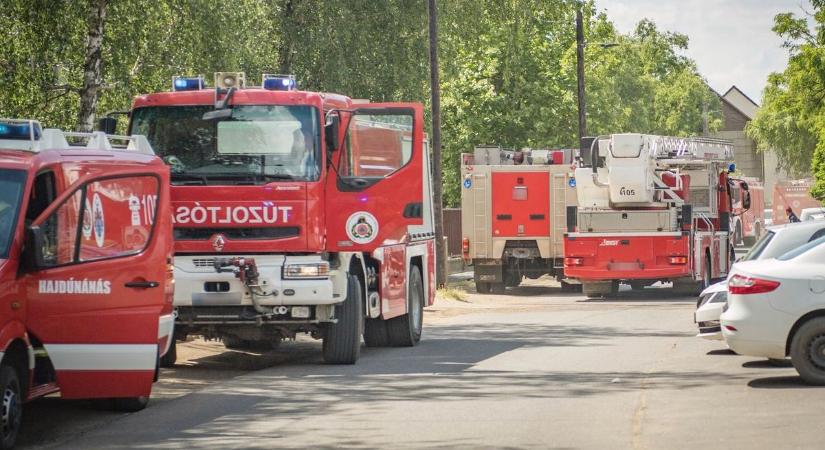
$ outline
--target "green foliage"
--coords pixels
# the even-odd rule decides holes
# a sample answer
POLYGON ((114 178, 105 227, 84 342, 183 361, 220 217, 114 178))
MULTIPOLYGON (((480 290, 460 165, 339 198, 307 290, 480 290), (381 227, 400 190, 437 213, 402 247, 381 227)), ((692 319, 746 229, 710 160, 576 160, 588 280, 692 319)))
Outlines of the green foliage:
MULTIPOLYGON (((213 71, 244 70, 250 84, 256 83, 261 73, 294 73, 303 89, 334 92, 375 101, 430 101, 426 0, 361 0, 335 1, 307 0, 236 0, 228 8, 224 3, 205 0, 120 0, 109 2, 103 40, 103 84, 96 113, 128 109, 132 98, 143 93, 168 90, 173 75, 204 74, 210 83, 213 71)), ((471 151, 475 144, 494 143, 510 147, 572 147, 577 142, 577 121, 574 18, 577 0, 451 0, 439 2, 444 187, 446 204, 456 206, 459 200, 459 153, 471 151)), ((651 21, 641 21, 633 34, 621 35, 604 14, 598 14, 591 2, 584 9, 586 39, 590 44, 585 48, 589 134, 631 131, 681 135, 701 133, 703 103, 713 112, 721 109, 694 66, 681 52, 688 45, 685 35, 662 32, 651 21), (596 44, 609 42, 620 44, 610 49, 596 44)), ((0 13, 0 82, 0 116, 37 118, 52 127, 75 127, 82 83, 88 7, 96 0, 5 0, 0 13)), ((711 117, 711 130, 721 125, 719 117, 711 117)))
POLYGON ((771 74, 763 94, 763 106, 745 130, 761 150, 771 149, 777 153, 780 166, 794 176, 814 175, 816 182, 813 192, 818 199, 825 200, 825 11, 820 0, 814 4, 814 26, 809 28, 807 18, 788 13, 778 14, 775 18, 774 32, 784 38, 784 46, 789 50, 790 56, 787 68, 781 73, 771 74))

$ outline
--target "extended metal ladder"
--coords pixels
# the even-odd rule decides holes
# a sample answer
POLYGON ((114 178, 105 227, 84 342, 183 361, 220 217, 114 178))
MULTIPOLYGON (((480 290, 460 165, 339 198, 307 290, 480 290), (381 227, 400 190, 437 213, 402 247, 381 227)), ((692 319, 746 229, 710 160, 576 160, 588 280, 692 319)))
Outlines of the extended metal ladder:
POLYGON ((490 202, 488 198, 488 190, 487 186, 489 182, 488 176, 484 174, 473 174, 472 179, 473 213, 473 239, 471 246, 476 257, 489 257, 490 250, 487 245, 490 235, 490 222, 491 214, 489 210, 490 206, 490 202))

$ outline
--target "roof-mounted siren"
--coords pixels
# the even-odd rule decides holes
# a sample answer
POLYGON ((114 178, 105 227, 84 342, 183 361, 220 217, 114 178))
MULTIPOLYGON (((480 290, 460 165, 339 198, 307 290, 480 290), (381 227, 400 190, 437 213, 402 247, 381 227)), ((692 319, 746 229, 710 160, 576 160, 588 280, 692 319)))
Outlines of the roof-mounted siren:
POLYGON ((173 91, 185 91, 200 90, 204 88, 204 78, 201 74, 197 76, 174 76, 172 81, 172 85, 173 91))
POLYGON ((267 90, 284 91, 289 91, 296 90, 297 87, 295 77, 294 75, 267 74, 263 74, 262 79, 262 87, 267 90))
POLYGON ((245 88, 245 72, 215 72, 214 77, 215 83, 215 87, 221 89, 228 89, 230 88, 241 89, 245 88))

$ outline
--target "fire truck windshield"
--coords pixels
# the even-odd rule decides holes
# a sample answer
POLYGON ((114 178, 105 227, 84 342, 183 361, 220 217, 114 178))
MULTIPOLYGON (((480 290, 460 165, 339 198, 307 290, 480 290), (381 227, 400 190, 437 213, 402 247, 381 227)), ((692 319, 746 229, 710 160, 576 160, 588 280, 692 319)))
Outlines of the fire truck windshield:
POLYGON ((203 114, 213 110, 213 106, 171 106, 138 108, 133 113, 130 133, 145 135, 158 155, 171 167, 172 184, 224 184, 258 184, 276 181, 317 181, 320 175, 320 140, 318 113, 314 107, 302 105, 294 106, 268 105, 233 105, 231 117, 220 121, 204 119, 203 114))
POLYGON ((10 245, 14 235, 15 226, 19 213, 26 177, 26 172, 22 170, 6 169, 0 169, 0 259, 6 259, 8 256, 10 245))

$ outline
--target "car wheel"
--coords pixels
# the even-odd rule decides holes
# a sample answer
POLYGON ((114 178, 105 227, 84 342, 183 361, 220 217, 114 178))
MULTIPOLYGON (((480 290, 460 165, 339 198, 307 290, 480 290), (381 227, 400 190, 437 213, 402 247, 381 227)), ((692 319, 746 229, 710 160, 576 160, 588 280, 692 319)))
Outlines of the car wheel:
POLYGON ((2 422, 0 430, 0 448, 5 449, 9 449, 13 447, 20 430, 22 415, 22 405, 23 401, 21 385, 17 371, 11 365, 2 365, 0 368, 0 388, 2 391, 2 422))
POLYGON ((792 339, 790 351, 792 364, 798 372, 805 383, 816 385, 825 385, 825 317, 816 317, 805 322, 797 331, 792 339))
POLYGON ((119 398, 115 398, 111 399, 111 409, 115 411, 126 412, 136 412, 145 409, 149 401, 149 396, 139 396, 141 397, 119 398))
POLYGON ((325 362, 331 364, 354 364, 360 356, 361 337, 363 325, 363 318, 364 297, 362 293, 361 285, 357 277, 353 275, 348 275, 347 296, 344 301, 336 306, 335 313, 337 323, 328 324, 324 333, 322 349, 325 362))
POLYGON ((413 267, 410 272, 408 287, 407 302, 407 313, 403 315, 389 320, 387 324, 387 329, 389 336, 390 343, 394 346, 415 346, 420 340, 422 332, 423 320, 424 288, 421 273, 417 267, 413 267))

